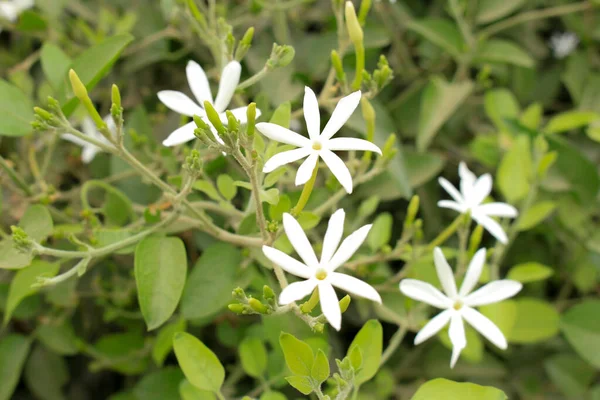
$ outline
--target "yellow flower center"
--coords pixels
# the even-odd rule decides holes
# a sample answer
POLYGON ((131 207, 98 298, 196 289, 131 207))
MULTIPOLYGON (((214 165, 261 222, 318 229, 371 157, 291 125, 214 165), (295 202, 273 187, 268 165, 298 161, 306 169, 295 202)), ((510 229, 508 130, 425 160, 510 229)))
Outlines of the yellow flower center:
POLYGON ((322 144, 320 142, 316 141, 314 141, 312 147, 312 149, 317 150, 317 151, 322 149, 322 144))
POLYGON ((458 300, 454 303, 453 308, 458 311, 459 310, 463 307, 463 303, 459 300, 458 300))
POLYGON ((315 275, 318 280, 324 280, 327 276, 327 272, 323 269, 318 269, 315 275))

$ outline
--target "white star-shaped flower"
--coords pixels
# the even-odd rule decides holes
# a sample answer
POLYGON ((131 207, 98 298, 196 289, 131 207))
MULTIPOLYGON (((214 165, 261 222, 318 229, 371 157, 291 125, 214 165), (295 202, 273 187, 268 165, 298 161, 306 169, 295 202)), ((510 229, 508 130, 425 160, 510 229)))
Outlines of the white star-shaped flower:
POLYGON ((3 18, 11 22, 15 22, 20 14, 24 11, 34 6, 34 0, 13 0, 9 1, 0 1, 0 18, 3 18))
POLYGON ((506 349, 507 343, 506 339, 498 327, 489 319, 473 308, 502 301, 515 295, 521 290, 522 286, 520 282, 509 280, 503 280, 493 281, 473 292, 481 274, 486 259, 486 249, 480 249, 474 256, 470 263, 460 290, 458 292, 453 273, 440 248, 434 248, 434 261, 438 277, 445 294, 430 284, 422 281, 411 279, 405 279, 400 282, 400 291, 407 296, 444 310, 429 321, 417 334, 414 341, 416 346, 436 334, 449 322, 449 335, 453 348, 450 366, 453 368, 461 352, 467 345, 463 319, 467 321, 470 325, 499 348, 506 349))
MULTIPOLYGON (((216 139, 220 144, 224 143, 207 119, 203 105, 206 100, 214 106, 220 117, 223 124, 227 125, 228 121, 225 112, 230 103, 240 79, 241 71, 241 64, 236 61, 229 62, 222 71, 217 95, 214 102, 206 74, 200 65, 193 61, 189 61, 186 68, 186 73, 189 86, 198 103, 194 101, 182 92, 170 90, 161 91, 157 94, 160 101, 166 106, 177 113, 191 117, 197 115, 209 124, 216 139)), ((194 133, 197 125, 192 121, 171 133, 162 143, 166 146, 175 146, 189 141, 195 138, 194 133)), ((243 124, 247 123, 246 107, 238 107, 230 110, 238 121, 243 124)), ((257 108, 256 118, 260 117, 261 113, 257 108)))
POLYGON ((565 58, 575 50, 579 42, 579 38, 575 33, 571 32, 563 32, 565 33, 556 32, 551 36, 550 41, 550 46, 553 51, 555 58, 560 59, 565 58))
POLYGON ((312 293, 314 289, 318 287, 320 303, 323 314, 332 326, 338 331, 341 326, 341 312, 334 286, 352 294, 381 303, 381 298, 375 289, 368 284, 354 277, 334 271, 339 267, 343 265, 356 251, 367 237, 372 225, 365 225, 350 235, 340 244, 343 232, 345 214, 343 210, 339 209, 330 218, 324 239, 320 262, 317 258, 306 236, 298 222, 289 214, 283 214, 283 225, 287 236, 295 250, 305 263, 303 263, 274 248, 267 246, 263 246, 263 252, 268 259, 289 273, 307 280, 292 283, 284 288, 279 297, 279 303, 285 305, 301 299, 312 293))
POLYGON ((447 208, 463 213, 470 211, 472 219, 481 225, 497 239, 505 245, 508 241, 507 236, 500 224, 490 217, 507 217, 512 218, 516 217, 518 213, 515 207, 505 203, 497 202, 481 204, 489 195, 492 189, 492 178, 490 174, 485 174, 477 178, 468 168, 464 162, 459 163, 460 188, 460 192, 447 180, 440 176, 439 183, 454 200, 442 200, 438 202, 438 207, 447 208))
MULTIPOLYGON (((87 142, 72 134, 67 133, 61 135, 61 138, 83 147, 81 157, 83 163, 90 163, 95 157, 97 153, 102 151, 102 149, 91 143, 87 142)), ((88 116, 82 120, 81 127, 83 133, 91 138, 108 145, 112 146, 112 143, 104 136, 100 133, 92 119, 88 116)), ((109 130, 114 135, 116 132, 116 127, 110 114, 103 119, 109 130)))
POLYGON ((279 142, 294 145, 300 148, 279 153, 270 158, 264 165, 263 172, 268 173, 283 165, 308 157, 299 168, 296 175, 295 184, 302 185, 309 180, 320 157, 325 163, 347 192, 352 193, 353 188, 352 177, 343 160, 332 151, 357 150, 371 151, 381 154, 381 150, 374 144, 366 140, 355 138, 332 138, 348 120, 360 102, 361 92, 357 91, 341 99, 334 110, 331 117, 321 133, 320 128, 320 115, 318 102, 314 92, 306 86, 303 106, 309 139, 295 132, 272 123, 260 123, 255 126, 259 131, 269 138, 279 142))

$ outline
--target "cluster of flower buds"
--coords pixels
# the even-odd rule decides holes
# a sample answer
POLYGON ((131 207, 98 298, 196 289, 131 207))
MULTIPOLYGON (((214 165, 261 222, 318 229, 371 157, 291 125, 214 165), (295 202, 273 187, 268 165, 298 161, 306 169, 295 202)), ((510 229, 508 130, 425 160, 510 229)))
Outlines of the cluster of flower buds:
POLYGON ((259 314, 268 315, 272 313, 276 310, 275 293, 269 286, 265 285, 263 289, 262 301, 254 297, 247 295, 242 288, 239 287, 233 290, 232 296, 236 302, 229 305, 228 307, 231 311, 241 315, 259 314))

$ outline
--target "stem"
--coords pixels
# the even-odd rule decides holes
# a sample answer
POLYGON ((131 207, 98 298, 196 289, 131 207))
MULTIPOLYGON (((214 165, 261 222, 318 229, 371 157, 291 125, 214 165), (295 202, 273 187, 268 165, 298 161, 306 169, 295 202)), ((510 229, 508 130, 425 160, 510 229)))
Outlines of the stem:
POLYGON ((352 90, 356 90, 360 89, 363 77, 363 71, 365 67, 365 51, 363 43, 354 43, 355 51, 356 67, 355 72, 355 76, 354 80, 352 84, 352 90))
POLYGON ((305 184, 300 197, 295 207, 291 211, 291 215, 298 216, 302 211, 306 205, 309 199, 313 189, 316 179, 318 171, 318 161, 317 161, 311 177, 307 183, 305 184))
POLYGON ((42 165, 41 174, 42 176, 46 176, 51 161, 56 147, 56 144, 58 140, 58 134, 54 133, 51 139, 50 140, 48 147, 44 156, 44 159, 42 165))
POLYGON ((452 15, 456 21, 458 25, 462 35, 467 43, 471 48, 475 42, 475 40, 472 34, 471 29, 462 14, 457 0, 450 0, 449 4, 452 15))
POLYGON ((397 349, 401 343, 407 332, 407 328, 401 325, 391 338, 387 347, 383 353, 380 363, 380 367, 384 365, 397 349))
POLYGON ((467 262, 467 250, 470 227, 468 222, 461 224, 458 230, 459 244, 459 252, 456 273, 456 277, 459 277, 463 275, 465 271, 467 262))
MULTIPOLYGON (((428 252, 432 250, 446 241, 450 236, 454 234, 461 225, 465 218, 465 214, 459 214, 455 219, 450 226, 449 226, 443 231, 426 247, 426 251, 428 252)), ((470 221, 470 216, 469 219, 470 221)))
POLYGON ((249 176, 252 187, 252 196, 253 196, 256 208, 256 216, 257 222, 259 226, 263 240, 266 241, 268 240, 268 234, 266 226, 266 219, 264 213, 264 211, 260 197, 260 188, 258 182, 258 178, 256 172, 256 165, 254 165, 249 172, 249 176))
POLYGON ((226 400, 226 399, 223 394, 219 391, 215 392, 215 394, 219 400, 226 400))
POLYGON ((29 187, 29 186, 25 181, 10 165, 7 160, 0 156, 0 167, 5 170, 11 180, 28 195, 31 196, 33 193, 29 187))
POLYGON ((241 90, 246 88, 256 83, 262 79, 267 75, 270 70, 266 65, 262 69, 255 74, 249 78, 240 83, 237 87, 236 90, 241 90))

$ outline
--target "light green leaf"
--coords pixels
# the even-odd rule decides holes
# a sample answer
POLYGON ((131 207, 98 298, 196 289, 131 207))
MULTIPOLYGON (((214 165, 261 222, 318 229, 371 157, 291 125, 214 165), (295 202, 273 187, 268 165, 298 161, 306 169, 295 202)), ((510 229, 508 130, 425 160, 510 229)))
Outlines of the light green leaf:
POLYGON ((363 218, 369 217, 371 215, 376 211, 379 204, 379 196, 375 195, 373 195, 362 202, 358 210, 358 215, 363 218))
POLYGON ((54 352, 61 355, 74 355, 79 351, 77 338, 70 322, 66 321, 59 324, 53 323, 41 325, 36 329, 35 334, 39 341, 43 343, 48 348, 54 352))
POLYGON ((30 391, 34 394, 35 398, 43 400, 66 400, 66 396, 64 396, 62 388, 65 384, 69 382, 69 370, 66 361, 61 357, 54 353, 48 351, 43 346, 37 345, 32 351, 27 361, 24 371, 24 379, 30 391))
POLYGON ((37 242, 42 242, 53 232, 53 222, 50 213, 46 207, 41 205, 33 205, 28 207, 20 221, 19 225, 29 236, 31 238, 37 242))
POLYGON ((550 304, 544 301, 533 298, 522 298, 515 301, 517 306, 517 317, 515 322, 513 328, 507 338, 509 342, 518 343, 534 343, 544 341, 556 335, 559 330, 559 315, 555 308, 550 304))
POLYGON ((292 206, 291 200, 290 200, 289 196, 285 195, 281 195, 277 204, 269 206, 269 215, 272 220, 277 221, 281 221, 283 213, 289 212, 292 206))
POLYGON ((507 279, 515 280, 524 283, 534 282, 546 279, 553 275, 554 271, 549 267, 539 263, 535 262, 527 262, 529 263, 524 263, 513 266, 509 271, 507 275, 507 279))
POLYGON ((598 317, 600 314, 600 300, 587 300, 569 309, 562 317, 560 323, 561 329, 567 340, 579 355, 585 360, 597 368, 600 368, 600 348, 597 343, 600 343, 600 320, 598 317))
POLYGON ((179 319, 177 321, 164 326, 160 330, 153 344, 152 351, 152 357, 157 366, 162 366, 166 358, 172 349, 174 334, 178 332, 185 332, 187 324, 184 319, 179 319))
POLYGON ((575 355, 571 354, 557 354, 548 359, 544 363, 544 368, 552 381, 568 399, 583 399, 588 388, 593 381, 596 374, 594 369, 588 364, 575 355))
MULTIPOLYGON (((282 167, 284 168, 279 168, 272 172, 266 175, 264 179, 263 186, 264 188, 268 188, 272 186, 277 183, 282 176, 286 173, 287 169, 288 168, 282 167)), ((260 137, 260 134, 256 136, 260 137)))
POLYGON ((284 354, 286 363, 291 372, 295 374, 307 377, 310 376, 314 358, 313 352, 310 346, 306 343, 300 340, 288 333, 282 332, 279 339, 279 342, 284 354))
POLYGON ((354 338, 348 349, 347 357, 352 352, 354 347, 358 346, 361 350, 363 358, 362 369, 356 374, 355 381, 358 386, 369 380, 375 375, 378 370, 382 354, 383 338, 383 334, 382 327, 380 322, 372 319, 366 322, 354 338))
POLYGON ((500 302, 482 306, 480 308, 481 313, 490 319, 502 332, 506 337, 509 335, 513 328, 517 319, 518 306, 515 300, 507 300, 500 302))
POLYGON ((504 130, 508 129, 504 120, 506 118, 518 119, 520 112, 520 107, 513 93, 507 89, 501 88, 487 91, 484 97, 484 108, 487 115, 498 129, 504 130))
POLYGON ((50 42, 45 42, 41 50, 41 65, 45 75, 52 87, 56 90, 63 88, 67 79, 67 74, 72 62, 69 56, 64 53, 58 46, 50 42))
POLYGON ((174 335, 173 344, 176 356, 180 366, 189 382, 197 388, 203 390, 218 392, 222 386, 225 376, 225 370, 215 354, 199 340, 195 337, 187 333, 179 332, 174 335))
POLYGON ((181 381, 179 388, 179 393, 182 400, 217 400, 216 395, 212 391, 208 391, 199 389, 194 386, 186 379, 181 381))
POLYGON ((305 395, 309 395, 313 390, 311 381, 309 377, 305 376, 290 376, 285 378, 288 383, 293 387, 305 395))
POLYGON ((225 174, 220 174, 217 179, 217 186, 221 194, 226 200, 231 201, 235 196, 237 192, 237 187, 234 183, 234 181, 229 175, 225 174))
POLYGON ((412 149, 404 149, 404 156, 406 168, 411 187, 417 188, 428 182, 435 177, 440 174, 444 167, 445 161, 441 156, 431 153, 423 153, 417 152, 412 149))
POLYGON ((529 177, 532 176, 532 163, 529 137, 525 136, 518 136, 510 149, 503 157, 498 168, 497 175, 497 181, 500 190, 509 203, 514 203, 524 198, 528 193, 530 188, 529 177))
POLYGON ((0 383, 0 400, 10 400, 17 385, 30 348, 31 341, 27 338, 23 336, 15 334, 10 334, 0 339, 0 383))
POLYGON ((556 208, 556 203, 552 201, 541 201, 535 204, 528 210, 522 215, 519 221, 518 227, 520 231, 525 231, 532 228, 543 221, 547 218, 553 213, 556 208))
POLYGON ((3 115, 0 119, 0 135, 9 136, 23 136, 29 134, 33 130, 30 124, 33 120, 33 104, 29 98, 17 87, 1 79, 0 80, 0 115, 3 115))
POLYGON ((311 371, 311 377, 316 380, 319 384, 323 383, 329 377, 330 373, 330 368, 328 359, 324 352, 320 348, 317 352, 311 371))
POLYGON ((193 189, 200 191, 207 195, 207 196, 213 200, 219 201, 223 199, 220 196, 212 182, 204 180, 196 180, 193 185, 193 189))
POLYGON ((508 398, 501 390, 491 387, 478 385, 470 383, 461 383, 455 382, 441 378, 438 378, 427 382, 420 387, 411 400, 433 400, 437 399, 452 400, 504 400, 508 398))
POLYGON ((486 24, 508 15, 518 9, 524 4, 526 0, 480 0, 477 4, 476 22, 480 24, 486 24))
POLYGON ((427 18, 420 20, 411 20, 407 22, 407 27, 423 36, 428 40, 445 50, 456 57, 460 55, 465 47, 465 44, 461 34, 456 24, 449 20, 438 18, 427 18))
POLYGON ((600 119, 600 115, 594 112, 582 111, 575 110, 573 111, 568 111, 557 115, 550 119, 544 129, 547 133, 552 134, 575 130, 587 126, 596 120, 600 119))
POLYGON ((519 122, 529 129, 533 130, 537 130, 541 122, 543 114, 543 107, 538 103, 533 103, 525 109, 521 115, 520 114, 519 122))
MULTIPOLYGON (((461 353, 461 358, 474 363, 478 363, 482 361, 484 354, 484 344, 482 338, 474 329, 469 326, 465 326, 465 332, 467 340, 467 344, 461 353)), ((447 328, 437 335, 442 343, 447 349, 452 350, 453 346, 449 337, 447 328)))
POLYGON ((496 63, 502 63, 514 65, 527 68, 534 68, 535 62, 531 56, 520 47, 514 43, 509 41, 496 39, 493 39, 486 41, 479 46, 474 56, 474 62, 487 63, 487 62, 496 63))
MULTIPOLYGON (((94 231, 95 243, 95 247, 103 247, 120 242, 132 236, 132 233, 126 230, 121 229, 117 228, 101 228, 94 231)), ((129 254, 134 252, 137 244, 133 244, 115 251, 115 254, 129 254)))
POLYGON ((157 328, 170 318, 177 307, 183 291, 186 280, 187 268, 187 260, 185 247, 182 240, 177 237, 150 236, 145 238, 137 245, 134 258, 134 270, 140 308, 149 330, 157 328))
POLYGON ((287 400, 287 397, 283 394, 279 392, 271 391, 267 391, 262 394, 259 400, 287 400))
POLYGON ((180 369, 175 367, 169 367, 149 373, 139 380, 133 389, 133 393, 138 400, 156 400, 177 399, 179 394, 179 389, 180 383, 184 377, 180 369))
POLYGON ((239 354, 242 366, 245 372, 249 375, 255 378, 259 378, 262 377, 267 367, 267 352, 264 344, 261 339, 254 337, 247 337, 239 344, 239 354))
POLYGON ((135 218, 132 201, 122 192, 117 189, 113 188, 106 192, 102 212, 105 216, 108 224, 119 226, 124 226, 135 218))
POLYGON ((278 106, 276 110, 274 111, 272 116, 269 122, 281 126, 285 128, 289 128, 291 119, 291 104, 288 100, 278 106))
POLYGON ((320 223, 321 217, 314 213, 306 211, 303 211, 298 215, 297 220, 300 225, 303 229, 303 230, 307 231, 315 227, 320 223))
POLYGON ((385 245, 389 243, 391 236, 392 232, 393 218, 391 214, 386 212, 379 214, 375 220, 367 238, 367 242, 371 250, 375 252, 385 245))
POLYGON ((474 87, 472 81, 466 81, 458 83, 447 83, 443 77, 435 76, 430 81, 423 93, 421 100, 421 105, 419 121, 419 128, 416 141, 418 150, 422 152, 426 150, 438 131, 449 118, 453 115, 456 110, 467 98, 474 87))

